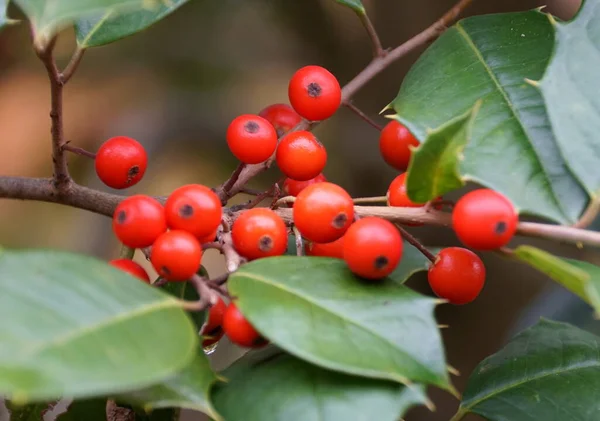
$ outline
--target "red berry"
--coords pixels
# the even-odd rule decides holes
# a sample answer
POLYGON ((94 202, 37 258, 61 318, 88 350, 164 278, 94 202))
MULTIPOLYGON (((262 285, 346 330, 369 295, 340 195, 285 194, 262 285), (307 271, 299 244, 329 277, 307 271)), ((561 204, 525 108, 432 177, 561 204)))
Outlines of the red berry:
POLYGON ((267 343, 243 315, 234 303, 232 302, 226 308, 223 318, 223 328, 226 334, 232 343, 244 347, 259 347, 267 343))
POLYGON ((135 185, 142 179, 147 167, 147 153, 141 144, 135 140, 129 137, 119 136, 110 139, 103 143, 97 152, 95 160, 95 168, 98 176, 104 184, 115 189, 123 189, 135 185))
POLYGON ((168 198, 165 205, 165 210, 168 226, 172 229, 184 230, 189 232, 198 238, 202 238, 209 235, 217 229, 221 222, 222 212, 222 206, 219 197, 209 188, 205 186, 195 184, 191 184, 176 189, 168 198))
POLYGON ((151 283, 149 277, 147 273, 142 266, 129 259, 117 259, 109 261, 109 264, 149 284, 151 283))
POLYGON ((311 179, 304 181, 300 181, 294 180, 290 178, 286 178, 283 184, 283 189, 286 194, 287 195, 296 197, 303 190, 310 185, 321 182, 327 181, 326 177, 322 173, 311 179))
POLYGON ((479 294, 484 286, 486 274, 485 266, 479 257, 474 253, 467 249, 454 247, 441 250, 429 270, 428 275, 429 284, 436 295, 456 305, 466 304, 474 300, 479 294))
POLYGON ((425 204, 418 204, 410 200, 407 193, 406 184, 406 173, 402 173, 394 179, 390 185, 387 193, 388 201, 388 205, 395 207, 421 207, 425 204))
POLYGON ((325 148, 312 133, 305 131, 297 131, 289 134, 284 137, 277 148, 276 157, 277 164, 282 172, 288 177, 298 181, 307 181, 316 177, 320 174, 325 167, 327 160, 327 153, 325 148))
POLYGON ((241 115, 234 119, 228 127, 226 137, 229 148, 235 157, 245 164, 257 164, 265 161, 270 158, 275 151, 277 144, 278 137, 274 127, 265 118, 255 115, 241 115))
POLYGON ((202 244, 214 242, 215 241, 217 236, 218 228, 211 232, 210 234, 203 237, 199 238, 199 242, 202 244))
POLYGON ((271 123, 275 129, 279 138, 287 132, 298 125, 302 121, 302 117, 295 112, 289 105, 283 104, 274 104, 267 107, 260 112, 259 115, 271 123))
POLYGON ((479 189, 468 193, 458 200, 454 208, 452 215, 453 228, 461 242, 471 248, 481 250, 490 250, 499 248, 507 244, 515 234, 518 222, 518 214, 510 201, 504 195, 489 189, 479 189))
POLYGON ((354 220, 354 205, 351 196, 342 188, 332 183, 323 182, 307 186, 297 197, 293 207, 293 217, 295 226, 306 240, 321 243, 332 242, 342 237, 354 220))
POLYGON ((401 259, 403 251, 403 244, 401 236, 396 227, 389 221, 376 217, 365 217, 354 223, 346 232, 344 244, 344 259, 352 272, 361 277, 369 279, 378 279, 386 277, 397 267, 401 259))
POLYGON ((306 255, 311 256, 329 257, 334 258, 343 259, 343 250, 345 235, 332 242, 328 243, 317 243, 313 242, 307 243, 305 247, 306 255))
POLYGON ((288 91, 289 99, 292 106, 298 114, 307 119, 313 121, 317 121, 324 120, 332 116, 337 110, 341 103, 341 89, 338 81, 334 75, 322 67, 318 66, 307 66, 298 70, 293 76, 290 81, 288 91))
POLYGON ((185 231, 179 230, 174 230, 162 234, 154 243, 151 254, 151 261, 153 266, 160 276, 170 281, 186 281, 196 274, 200 268, 202 256, 202 249, 200 244, 196 238, 191 234, 185 231))
POLYGON ((151 246, 157 238, 167 230, 166 218, 163 206, 155 199, 151 197, 143 195, 135 195, 127 198, 120 202, 115 211, 113 218, 113 230, 120 241, 125 245, 132 248, 142 248, 151 246))
POLYGON ((396 121, 390 121, 381 132, 379 145, 380 151, 386 163, 400 171, 406 171, 409 164, 412 152, 410 146, 418 146, 419 142, 404 125, 396 121))
POLYGON ((208 317, 206 323, 202 328, 201 333, 209 335, 214 331, 220 328, 223 322, 223 317, 226 309, 226 305, 224 301, 219 297, 218 301, 210 308, 208 317))
POLYGON ((245 211, 237 218, 232 227, 232 236, 233 244, 238 253, 250 260, 266 257, 283 255, 286 250, 288 241, 287 236, 287 229, 285 224, 281 218, 272 210, 265 208, 256 208, 245 211))

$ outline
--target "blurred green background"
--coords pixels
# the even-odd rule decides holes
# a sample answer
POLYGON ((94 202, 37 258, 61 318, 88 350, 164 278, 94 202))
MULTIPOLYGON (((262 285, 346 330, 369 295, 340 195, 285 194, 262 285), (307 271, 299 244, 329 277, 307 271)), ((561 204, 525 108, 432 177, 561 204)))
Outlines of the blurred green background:
MULTIPOLYGON (((148 30, 114 44, 88 51, 79 69, 65 91, 65 134, 73 144, 93 151, 106 139, 119 134, 134 137, 147 147, 151 160, 144 181, 126 192, 165 195, 178 186, 192 182, 215 186, 228 177, 238 163, 228 152, 224 137, 227 124, 239 113, 257 113, 265 106, 275 102, 287 102, 287 81, 297 68, 311 63, 326 66, 345 84, 369 62, 371 53, 367 37, 355 14, 331 0, 194 0, 148 30)), ((449 362, 463 374, 453 380, 461 391, 471 371, 481 359, 497 350, 512 334, 537 320, 542 315, 592 328, 592 310, 532 270, 489 254, 484 256, 489 276, 481 298, 465 307, 441 306, 437 313, 440 324, 451 326, 443 330, 449 362)), ((21 24, 0 33, 0 175, 47 176, 51 173, 49 130, 49 89, 45 71, 31 49, 27 27, 21 24)), ((108 218, 57 205, 2 200, 0 204, 0 244, 9 247, 49 247, 71 250, 107 259, 115 257, 119 250, 108 218)), ((325 175, 358 197, 384 195, 396 172, 385 165, 378 152, 378 132, 343 108, 331 119, 314 131, 328 149, 329 159, 325 175)), ((396 46, 436 20, 455 2, 451 0, 363 0, 385 46, 396 46)), ((414 52, 388 68, 356 96, 354 103, 382 125, 386 122, 377 113, 396 96, 403 76, 422 51, 414 52)), ((525 10, 545 4, 534 0, 478 0, 466 13, 475 14, 525 10)), ((423 409, 412 410, 406 420, 448 420, 458 402, 446 393, 434 390, 432 395, 438 411, 432 414, 423 409)), ((91 160, 72 155, 69 166, 78 183, 106 190, 96 177, 91 160)), ((417 228, 411 231, 429 245, 451 245, 457 242, 450 230, 417 228)), ((592 251, 534 241, 560 254, 598 262, 592 251)), ((548 9, 563 18, 569 18, 578 7, 579 0, 548 0, 548 9)), ((68 60, 74 46, 73 33, 66 31, 56 49, 61 64, 68 60)), ((227 364, 240 351, 223 342, 214 360, 218 368, 227 364)), ((210 252, 204 260, 212 276, 224 271, 221 257, 210 252)), ((255 180, 251 187, 263 188, 281 177, 275 169, 255 180)), ((430 294, 425 276, 418 276, 409 283, 417 289, 430 294)))

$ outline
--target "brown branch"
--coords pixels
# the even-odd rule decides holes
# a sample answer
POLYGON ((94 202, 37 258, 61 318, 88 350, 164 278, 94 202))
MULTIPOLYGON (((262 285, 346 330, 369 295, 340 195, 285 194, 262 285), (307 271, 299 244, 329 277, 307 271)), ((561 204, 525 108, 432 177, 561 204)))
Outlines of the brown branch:
POLYGON ((200 298, 198 301, 181 301, 181 307, 188 311, 201 311, 205 310, 216 303, 219 298, 217 294, 207 283, 208 280, 198 275, 194 275, 189 281, 195 288, 200 298))
POLYGON ((298 229, 294 225, 293 230, 293 231, 295 238, 296 252, 297 256, 303 256, 304 254, 304 246, 303 239, 298 229))
POLYGON ((96 158, 96 154, 92 152, 90 152, 82 148, 77 147, 69 145, 68 143, 67 143, 63 145, 62 149, 63 151, 67 151, 78 155, 87 157, 91 159, 95 159, 96 158))
POLYGON ((379 131, 383 130, 383 127, 379 125, 358 108, 351 102, 346 102, 344 105, 350 110, 357 114, 360 118, 379 131))
POLYGON ((552 225, 546 224, 526 222, 518 223, 517 234, 524 236, 540 238, 561 242, 570 243, 578 245, 587 245, 596 247, 600 247, 600 233, 598 232, 573 227, 552 225))
POLYGON ((70 61, 67 65, 63 71, 59 76, 61 82, 64 85, 70 80, 77 69, 84 55, 85 49, 78 46, 75 51, 70 61))
POLYGON ((221 235, 222 248, 222 252, 225 258, 226 262, 226 266, 228 273, 232 273, 236 271, 243 262, 242 257, 238 254, 233 245, 232 237, 230 231, 221 235))
POLYGON ((359 17, 369 36, 372 45, 373 55, 374 58, 385 56, 387 52, 383 48, 380 40, 376 30, 372 22, 366 13, 356 13, 359 17))
POLYGON ((236 168, 228 180, 225 181, 221 186, 216 189, 216 193, 224 204, 232 197, 231 190, 238 180, 240 175, 247 166, 246 164, 240 163, 236 168))
POLYGON ((424 245, 404 228, 400 225, 396 224, 397 229, 399 230, 402 236, 406 241, 417 249, 428 259, 435 264, 436 256, 431 253, 424 245))

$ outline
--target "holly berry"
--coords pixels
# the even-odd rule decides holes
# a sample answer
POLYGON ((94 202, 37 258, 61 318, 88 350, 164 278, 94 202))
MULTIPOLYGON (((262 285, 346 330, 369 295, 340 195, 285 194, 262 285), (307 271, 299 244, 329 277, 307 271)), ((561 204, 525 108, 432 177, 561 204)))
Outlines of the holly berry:
POLYGON ((183 186, 173 191, 165 203, 165 211, 168 226, 172 229, 186 230, 198 238, 202 238, 209 235, 217 229, 221 222, 222 212, 222 206, 219 197, 208 187, 196 184, 192 184, 183 186))
POLYGON ((301 68, 294 74, 289 83, 288 92, 290 102, 295 111, 303 117, 312 121, 319 121, 324 120, 332 116, 337 110, 341 103, 341 90, 340 85, 336 77, 323 67, 311 65, 301 68))
POLYGON ((95 160, 95 168, 98 176, 104 184, 115 189, 123 189, 135 185, 142 179, 147 167, 147 153, 141 144, 135 140, 129 137, 119 136, 110 139, 103 143, 97 152, 95 160))
POLYGON ((406 171, 409 164, 412 152, 410 148, 411 146, 415 147, 419 145, 419 142, 406 127, 397 121, 390 121, 381 132, 379 144, 380 152, 386 163, 400 171, 406 171))
POLYGON ((302 117, 293 110, 293 108, 285 104, 273 104, 263 109, 259 114, 259 115, 271 123, 275 129, 279 138, 296 126, 302 121, 302 117))
POLYGON ((232 343, 244 347, 258 347, 263 346, 266 342, 239 310, 237 306, 232 302, 226 308, 223 318, 223 328, 226 334, 232 343))
POLYGON ((365 217, 354 223, 345 234, 343 247, 344 259, 352 272, 361 277, 368 279, 379 279, 387 276, 396 268, 401 259, 403 251, 403 242, 400 234, 394 225, 389 221, 376 217, 365 217))
POLYGON ((208 318, 200 333, 206 338, 203 341, 203 347, 209 346, 219 341, 224 334, 222 327, 223 317, 227 306, 223 300, 219 297, 217 302, 210 308, 208 318))
POLYGON ((186 281, 196 274, 200 267, 202 256, 202 248, 196 237, 186 231, 178 230, 173 230, 163 234, 154 242, 151 255, 151 263, 160 276, 170 281, 186 281))
POLYGON ((294 180, 290 178, 286 178, 283 184, 283 190, 285 193, 287 195, 296 197, 303 190, 310 185, 321 182, 327 181, 326 177, 322 173, 311 179, 304 181, 300 181, 294 180))
POLYGON ((214 242, 215 241, 217 236, 218 228, 211 232, 210 234, 203 237, 199 238, 199 242, 202 244, 214 242))
POLYGON ((250 260, 272 256, 283 255, 286 250, 288 241, 287 236, 287 229, 285 224, 281 218, 272 210, 265 208, 254 208, 241 213, 234 223, 231 231, 233 244, 238 253, 250 260))
POLYGON ((276 150, 278 137, 274 127, 267 120, 260 116, 247 114, 239 116, 232 121, 227 130, 226 137, 229 148, 235 157, 245 164, 257 164, 266 161, 276 150))
POLYGON ((149 284, 151 283, 148 275, 144 268, 135 262, 129 259, 115 259, 110 261, 109 260, 109 264, 149 284))
POLYGON ((306 255, 310 256, 329 257, 343 259, 343 250, 345 235, 332 242, 328 243, 320 243, 310 242, 306 244, 305 249, 306 255))
POLYGON ((297 131, 289 134, 284 137, 277 148, 276 157, 277 164, 282 172, 288 177, 298 181, 307 181, 316 177, 320 174, 325 167, 327 160, 327 153, 325 148, 312 133, 305 131, 297 131))
POLYGON ((354 220, 354 205, 351 196, 342 188, 334 183, 322 182, 307 187, 297 196, 293 208, 293 217, 295 225, 305 239, 319 243, 327 243, 332 242, 342 237, 354 220))
POLYGON ((394 179, 390 185, 387 193, 388 201, 389 206, 398 207, 421 207, 425 204, 419 204, 414 202, 410 200, 407 193, 406 182, 406 173, 402 173, 394 179))
POLYGON ((115 210, 113 217, 113 229, 118 239, 125 245, 131 248, 142 248, 151 246, 157 238, 167 230, 166 218, 163 206, 155 199, 151 197, 143 195, 133 195, 121 201, 115 210))
POLYGON ((473 301, 480 293, 483 288, 485 282, 486 272, 484 264, 477 255, 468 249, 456 247, 452 247, 441 250, 428 272, 428 278, 430 286, 436 295, 456 305, 466 304, 473 301))
POLYGON ((507 244, 515 234, 518 222, 518 214, 510 201, 504 195, 489 189, 479 189, 468 193, 459 199, 454 208, 452 215, 452 222, 455 232, 462 243, 471 248, 481 250, 490 250, 499 248, 507 244))

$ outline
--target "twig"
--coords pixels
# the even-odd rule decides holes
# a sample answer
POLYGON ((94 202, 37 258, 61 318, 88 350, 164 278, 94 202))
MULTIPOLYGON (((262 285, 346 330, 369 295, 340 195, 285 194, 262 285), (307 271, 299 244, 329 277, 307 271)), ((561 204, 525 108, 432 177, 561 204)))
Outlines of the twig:
POLYGON ((225 258, 227 271, 230 273, 237 271, 237 270, 242 263, 242 259, 233 246, 233 242, 230 232, 221 234, 222 248, 222 252, 225 258))
POLYGON ((383 127, 379 125, 358 108, 351 102, 347 102, 343 104, 348 108, 348 109, 352 111, 356 114, 363 120, 373 127, 379 131, 383 130, 383 127))
POLYGON ((92 159, 96 159, 96 154, 88 151, 82 148, 77 147, 69 145, 68 143, 67 143, 62 146, 62 150, 70 152, 78 155, 87 157, 92 159))
POLYGON ((435 263, 436 257, 422 244, 411 234, 404 228, 398 224, 396 224, 397 229, 399 230, 402 236, 406 241, 417 249, 426 257, 433 263, 435 263))
POLYGON ((119 258, 124 259, 129 259, 129 260, 133 259, 135 251, 136 250, 125 245, 121 245, 120 251, 119 254, 119 258))
POLYGON ((189 281, 194 287, 197 291, 200 298, 198 301, 181 301, 181 305, 185 310, 190 311, 202 311, 206 309, 215 304, 218 300, 218 295, 211 289, 207 283, 207 280, 203 278, 198 275, 194 275, 189 281))
POLYGON ((585 244, 591 246, 600 247, 600 233, 579 228, 527 222, 522 222, 518 224, 517 233, 524 236, 542 238, 562 242, 577 244, 585 244))
POLYGON ((600 197, 594 197, 591 201, 587 208, 577 223, 573 224, 573 228, 586 228, 594 222, 598 215, 600 211, 600 197))
POLYGON ((295 203, 296 197, 292 196, 286 196, 282 198, 280 198, 275 202, 273 207, 276 208, 282 205, 287 204, 295 203))
POLYGON ((240 163, 236 168, 228 180, 225 181, 220 187, 215 190, 217 194, 223 203, 227 202, 229 198, 234 197, 231 194, 231 190, 238 180, 240 176, 244 170, 247 166, 246 164, 240 163))
POLYGON ((218 242, 209 242, 211 243, 206 243, 202 244, 202 248, 203 250, 212 249, 216 249, 220 251, 222 250, 222 244, 218 242))
POLYGON ((296 252, 297 256, 303 256, 304 254, 304 248, 303 239, 301 234, 297 228, 296 226, 293 227, 294 237, 295 235, 296 252))
POLYGON ((372 22, 366 13, 357 13, 360 19, 368 34, 371 41, 373 52, 373 56, 376 58, 385 56, 387 52, 383 48, 380 40, 376 30, 372 22))
POLYGON ((75 51, 70 61, 67 65, 63 71, 59 76, 61 83, 64 85, 70 80, 77 69, 84 55, 85 49, 78 46, 75 51))
POLYGON ((356 204, 362 204, 383 203, 387 203, 388 198, 386 197, 388 196, 376 196, 378 197, 373 197, 357 198, 353 199, 353 203, 356 204))

